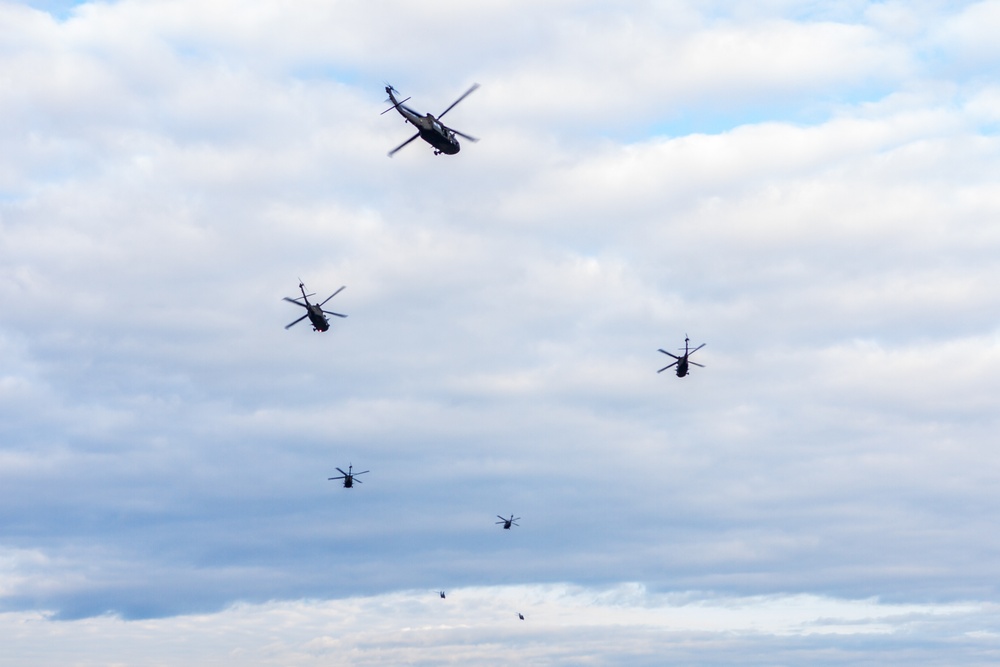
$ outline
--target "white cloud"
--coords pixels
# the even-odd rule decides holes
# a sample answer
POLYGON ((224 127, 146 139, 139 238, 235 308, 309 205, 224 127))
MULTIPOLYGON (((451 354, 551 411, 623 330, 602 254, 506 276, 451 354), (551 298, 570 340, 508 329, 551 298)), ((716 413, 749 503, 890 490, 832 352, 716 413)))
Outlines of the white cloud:
POLYGON ((986 65, 995 64, 997 58, 1000 54, 994 37, 996 29, 1000 27, 1000 3, 995 0, 986 0, 981 2, 970 3, 954 15, 949 17, 936 32, 939 43, 967 62, 962 64, 986 65))
POLYGON ((817 596, 705 597, 696 594, 654 594, 635 584, 624 584, 613 588, 593 589, 561 585, 454 589, 442 601, 433 590, 401 592, 372 598, 237 605, 217 613, 143 621, 124 621, 108 616, 76 621, 52 621, 37 613, 11 613, 0 616, 9 648, 43 666, 84 656, 84 665, 112 660, 133 665, 172 665, 236 660, 245 665, 305 665, 350 659, 351 664, 578 664, 581 660, 594 664, 650 664, 697 654, 697 664, 724 664, 742 650, 744 661, 774 662, 798 655, 798 659, 818 659, 832 651, 844 656, 828 664, 847 664, 858 654, 854 638, 869 637, 868 644, 878 646, 881 664, 968 658, 981 651, 995 651, 996 611, 993 605, 974 603, 904 605, 868 600, 842 600, 817 596), (901 647, 899 642, 915 632, 923 636, 919 652, 901 647), (45 650, 45 644, 55 632, 60 637, 58 652, 45 650))

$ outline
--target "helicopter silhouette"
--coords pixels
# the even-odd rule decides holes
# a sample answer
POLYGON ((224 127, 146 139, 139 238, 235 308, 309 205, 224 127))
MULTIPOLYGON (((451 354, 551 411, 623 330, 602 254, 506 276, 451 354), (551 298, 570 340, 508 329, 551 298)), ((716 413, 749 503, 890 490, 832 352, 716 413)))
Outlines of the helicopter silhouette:
POLYGON ((369 472, 368 470, 357 473, 352 473, 352 465, 349 465, 349 470, 346 472, 338 467, 336 469, 343 474, 341 476, 328 478, 328 481, 343 479, 343 484, 344 488, 352 488, 354 483, 354 482, 361 483, 361 480, 354 479, 358 476, 369 472))
POLYGON ((284 300, 302 307, 306 309, 306 314, 285 326, 286 330, 308 317, 313 327, 313 331, 324 332, 330 328, 329 322, 325 315, 331 315, 343 318, 347 318, 347 315, 321 309, 323 305, 343 290, 347 286, 342 286, 322 302, 315 304, 308 301, 308 296, 314 296, 314 293, 306 294, 304 290, 304 285, 300 280, 299 287, 302 293, 301 301, 297 298, 284 297, 284 300))
POLYGON ((479 139, 448 127, 441 123, 440 119, 460 102, 480 86, 474 83, 466 92, 436 117, 429 113, 422 115, 418 112, 404 105, 409 98, 399 101, 394 97, 394 92, 398 92, 390 85, 385 85, 385 90, 393 106, 381 113, 384 114, 393 109, 397 110, 404 118, 406 122, 411 124, 417 129, 417 133, 389 152, 387 156, 391 157, 398 151, 419 137, 435 148, 434 155, 443 154, 454 155, 460 151, 460 145, 455 136, 460 136, 475 143, 479 139))
POLYGON ((445 599, 446 597, 445 591, 441 590, 443 591, 439 591, 439 594, 441 599, 445 599))
POLYGON ((688 349, 689 340, 686 335, 684 353, 682 356, 678 356, 659 348, 658 351, 675 359, 676 361, 657 371, 659 373, 676 365, 676 373, 677 377, 685 377, 688 373, 688 365, 690 364, 704 368, 703 365, 689 360, 689 356, 706 345, 704 343, 693 349, 688 349))
POLYGON ((520 526, 515 522, 521 518, 519 517, 515 518, 512 513, 511 518, 507 519, 499 515, 496 516, 502 521, 494 522, 498 525, 503 523, 503 529, 508 530, 513 526, 520 526))

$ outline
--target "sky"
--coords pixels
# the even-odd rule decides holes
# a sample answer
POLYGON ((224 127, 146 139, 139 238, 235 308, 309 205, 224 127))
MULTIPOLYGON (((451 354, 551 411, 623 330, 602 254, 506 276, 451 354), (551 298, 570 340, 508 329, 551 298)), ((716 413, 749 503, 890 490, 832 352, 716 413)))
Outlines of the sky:
POLYGON ((1000 660, 997 414, 1000 391, 1000 81, 1000 2, 718 1, 608 2, 585 0, 450 2, 117 1, 0 3, 0 635, 6 638, 0 665, 658 664, 993 665, 1000 660), (388 82, 418 111, 439 113, 474 83, 482 86, 448 114, 446 123, 481 140, 445 157, 420 140, 387 157, 412 131, 384 102, 388 82), (349 316, 318 334, 285 301, 301 281, 330 307, 349 316), (689 377, 657 372, 687 336, 699 349, 689 377), (327 480, 349 465, 370 472, 351 490, 327 480), (513 513, 520 525, 507 532, 494 522, 513 513))

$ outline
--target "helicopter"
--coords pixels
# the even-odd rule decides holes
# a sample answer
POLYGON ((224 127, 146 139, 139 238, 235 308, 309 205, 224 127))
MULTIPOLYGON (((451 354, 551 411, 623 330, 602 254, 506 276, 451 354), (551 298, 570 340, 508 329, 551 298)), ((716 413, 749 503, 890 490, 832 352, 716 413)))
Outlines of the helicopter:
POLYGON ((434 155, 443 154, 454 155, 460 151, 460 145, 455 136, 460 136, 475 143, 479 139, 448 127, 441 123, 440 119, 460 102, 480 86, 474 83, 466 92, 436 117, 429 113, 423 115, 404 105, 410 98, 398 101, 393 93, 397 91, 390 85, 385 85, 385 90, 393 106, 381 113, 384 114, 393 109, 397 110, 404 118, 406 122, 411 124, 417 129, 417 133, 392 150, 387 153, 390 158, 398 151, 417 138, 421 138, 435 148, 434 155))
POLYGON ((352 465, 349 465, 349 470, 346 472, 338 467, 336 469, 343 474, 337 477, 328 478, 328 481, 343 479, 343 484, 344 488, 352 488, 354 483, 354 482, 361 483, 361 480, 356 480, 355 477, 368 472, 368 470, 357 473, 352 473, 352 465))
POLYGON ((502 521, 494 522, 498 525, 503 523, 503 529, 508 530, 513 526, 520 526, 515 522, 521 518, 519 517, 515 518, 512 514, 509 520, 499 515, 496 516, 502 521))
POLYGON ((285 326, 286 330, 308 317, 312 325, 314 331, 323 332, 327 331, 330 327, 329 322, 325 316, 326 314, 344 318, 348 317, 346 315, 330 311, 323 310, 322 307, 325 303, 342 291, 347 286, 342 286, 321 303, 315 304, 308 301, 308 296, 314 296, 314 293, 306 294, 304 290, 304 285, 300 280, 299 287, 302 293, 301 301, 297 298, 284 297, 284 300, 306 308, 306 314, 296 320, 285 326))
POLYGON ((684 353, 682 356, 678 356, 659 348, 658 351, 675 359, 676 361, 657 371, 659 373, 676 365, 676 373, 677 377, 682 377, 687 376, 689 364, 704 368, 703 365, 689 360, 689 356, 706 345, 704 343, 693 349, 688 350, 689 339, 686 335, 684 353))
POLYGON ((445 599, 446 597, 445 591, 441 590, 443 591, 439 591, 439 594, 441 599, 445 599))

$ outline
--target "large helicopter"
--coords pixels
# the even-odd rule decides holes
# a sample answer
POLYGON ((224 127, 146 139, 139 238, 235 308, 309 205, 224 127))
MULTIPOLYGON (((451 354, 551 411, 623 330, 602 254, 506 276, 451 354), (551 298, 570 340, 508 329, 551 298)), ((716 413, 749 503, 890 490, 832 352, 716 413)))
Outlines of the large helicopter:
POLYGON ((676 373, 677 377, 684 377, 688 372, 688 365, 690 364, 704 368, 703 365, 689 360, 689 356, 706 345, 704 343, 693 349, 688 349, 689 343, 689 339, 686 335, 685 342, 684 354, 680 356, 675 355, 660 348, 658 351, 675 359, 676 361, 661 369, 656 372, 660 373, 676 365, 676 373))
POLYGON ((521 518, 519 517, 515 518, 512 513, 511 518, 507 519, 499 515, 496 516, 502 521, 494 522, 498 525, 503 523, 503 529, 508 530, 513 526, 520 526, 515 522, 521 518))
POLYGON ((306 294, 304 290, 304 285, 300 280, 299 287, 302 293, 301 301, 297 298, 284 297, 284 300, 306 308, 306 314, 296 320, 285 326, 286 330, 308 317, 312 325, 314 331, 324 332, 328 330, 330 325, 325 315, 331 315, 343 318, 347 318, 347 315, 321 309, 323 305, 343 290, 347 286, 342 286, 322 302, 315 304, 308 301, 308 296, 314 296, 314 293, 306 294))
POLYGON ((417 133, 389 152, 389 158, 418 137, 424 140, 435 148, 434 154, 438 155, 442 153, 452 155, 460 152, 460 145, 455 136, 460 136, 475 143, 479 139, 448 127, 441 123, 440 119, 460 102, 480 86, 474 83, 466 92, 436 117, 429 113, 423 115, 402 104, 411 98, 399 101, 394 97, 394 92, 398 92, 390 85, 386 85, 385 89, 393 106, 381 113, 386 113, 392 109, 396 110, 404 117, 405 121, 411 124, 417 129, 417 133))
POLYGON ((343 474, 341 476, 328 478, 328 481, 343 479, 343 484, 344 488, 352 488, 354 483, 354 482, 361 483, 361 480, 355 480, 356 476, 370 472, 368 470, 357 473, 352 473, 352 465, 349 465, 349 470, 346 472, 338 467, 336 469, 343 474))

